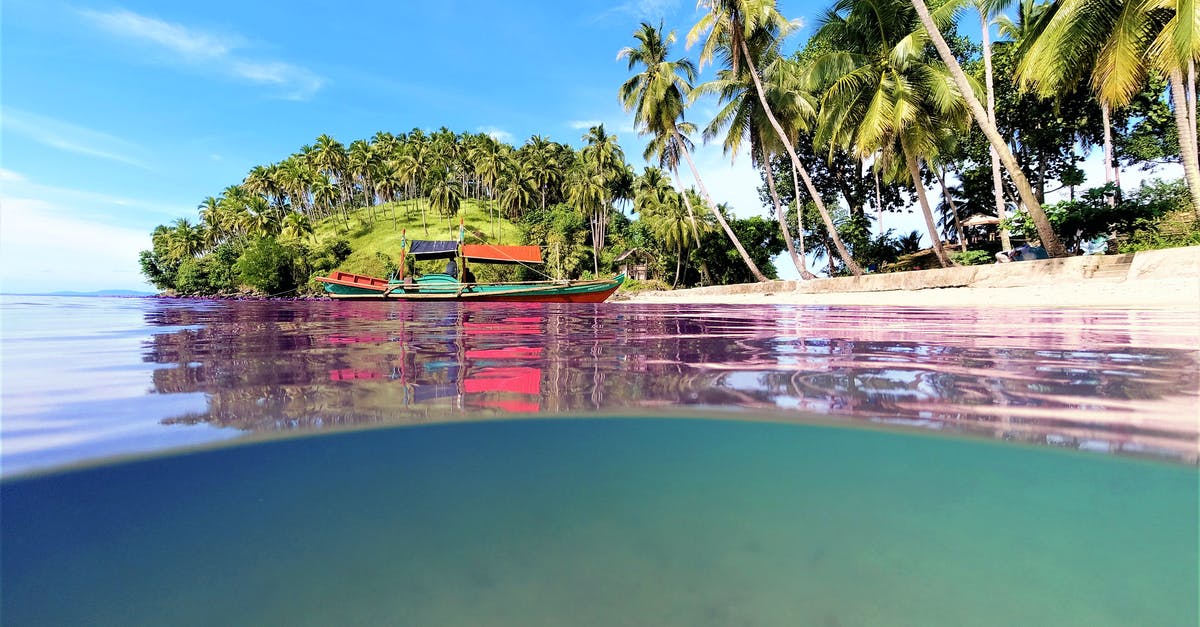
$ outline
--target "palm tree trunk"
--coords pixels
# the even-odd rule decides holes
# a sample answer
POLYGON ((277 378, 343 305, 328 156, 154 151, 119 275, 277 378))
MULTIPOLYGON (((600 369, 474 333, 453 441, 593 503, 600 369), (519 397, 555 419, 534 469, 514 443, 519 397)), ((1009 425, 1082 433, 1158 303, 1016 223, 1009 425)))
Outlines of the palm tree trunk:
POLYGON ((942 267, 947 267, 954 265, 948 258, 943 248, 921 179, 918 161, 913 155, 912 151, 905 146, 903 150, 908 169, 913 181, 913 186, 917 194, 922 211, 932 242, 934 253, 942 267))
POLYGON ((674 278, 671 288, 675 289, 679 281, 682 264, 683 252, 683 248, 681 245, 677 247, 677 260, 674 278))
POLYGON ((701 247, 698 233, 698 229, 695 218, 694 212, 689 198, 680 179, 677 166, 672 165, 671 170, 687 211, 692 229, 692 231, 697 248, 701 247))
POLYGON ((931 38, 943 61, 948 67, 957 86, 967 103, 975 121, 999 155, 1000 159, 1018 190, 1020 197, 1035 225, 1043 246, 1050 257, 1063 257, 1067 255, 1065 248, 1055 234, 1030 185, 1010 151, 973 91, 962 69, 950 50, 940 31, 934 23, 924 0, 911 0, 921 22, 931 38))
POLYGON ((863 271, 850 255, 843 242, 838 234, 831 218, 807 171, 801 164, 794 147, 776 118, 765 96, 765 92, 748 48, 746 41, 742 38, 740 43, 747 67, 756 89, 759 100, 768 119, 784 146, 793 164, 794 169, 800 174, 827 228, 839 255, 848 269, 856 276, 861 276, 863 271))
POLYGON ((1105 183, 1115 183, 1118 187, 1116 195, 1108 199, 1109 206, 1115 206, 1116 201, 1120 194, 1118 178, 1117 178, 1112 139, 1110 109, 1109 105, 1105 102, 1101 102, 1101 107, 1103 134, 1103 156, 1105 168, 1105 183))
POLYGON ((933 168, 938 179, 943 195, 944 203, 949 206, 952 214, 955 227, 959 239, 961 251, 966 253, 967 249, 967 245, 958 210, 952 196, 949 192, 945 182, 945 178, 944 173, 941 168, 933 168))
POLYGON ((1178 131, 1182 162, 1193 205, 1193 212, 1197 220, 1200 220, 1200 164, 1197 159, 1197 146, 1195 133, 1196 129, 1188 119, 1188 102, 1183 81, 1182 72, 1177 69, 1170 72, 1169 80, 1178 131))
POLYGON ((775 184, 774 177, 769 158, 762 160, 769 191, 772 199, 777 219, 784 237, 786 246, 790 256, 798 272, 802 273, 804 270, 803 264, 798 256, 785 215, 781 207, 775 184))
MULTIPOLYGON (((982 42, 984 62, 988 120, 994 126, 996 125, 992 52, 990 42, 989 21, 986 9, 981 7, 982 42)), ((998 153, 994 147, 989 145, 989 151, 993 183, 993 196, 997 212, 997 218, 1003 222, 1006 218, 1006 210, 1003 192, 1003 182, 1001 174, 1001 166, 998 153)), ((1002 250, 1011 250, 1012 246, 1008 229, 1000 228, 1000 234, 1002 250)))
POLYGON ((803 220, 803 214, 799 184, 799 178, 793 165, 793 177, 794 189, 797 212, 797 222, 799 251, 801 263, 801 278, 804 280, 811 280, 817 277, 807 269, 807 259, 805 247, 803 220))
POLYGON ((768 282, 769 280, 759 269, 749 256, 744 247, 713 202, 696 168, 689 151, 682 140, 675 131, 677 141, 705 200, 711 207, 719 223, 731 241, 756 280, 760 282, 768 282))

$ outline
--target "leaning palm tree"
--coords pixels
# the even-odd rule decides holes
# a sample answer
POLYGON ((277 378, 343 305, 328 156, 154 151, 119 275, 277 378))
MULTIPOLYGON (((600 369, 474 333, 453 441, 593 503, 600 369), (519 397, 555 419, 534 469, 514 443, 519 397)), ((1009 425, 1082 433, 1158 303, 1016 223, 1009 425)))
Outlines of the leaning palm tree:
POLYGON ((910 181, 920 204, 935 255, 943 268, 953 264, 944 250, 921 177, 921 161, 938 155, 957 129, 966 125, 966 111, 962 96, 956 91, 943 63, 926 58, 922 34, 913 30, 916 21, 911 7, 896 0, 839 0, 827 15, 818 35, 832 41, 835 49, 817 58, 810 67, 814 82, 825 87, 821 102, 817 142, 847 148, 858 158, 881 153, 874 166, 892 175, 888 178, 910 181))
MULTIPOLYGON (((1062 257, 1067 255, 1066 249, 1056 235, 1035 194, 1015 158, 974 92, 970 82, 945 40, 933 15, 923 0, 910 0, 926 35, 933 44, 968 106, 972 118, 999 155, 1001 162, 1008 172, 1048 254, 1053 257, 1062 257)), ((938 16, 943 25, 948 23, 957 7, 956 3, 948 2, 938 16)))
MULTIPOLYGON (((796 27, 795 23, 787 20, 777 9, 775 0, 699 0, 698 7, 705 9, 706 13, 689 32, 688 41, 689 47, 701 38, 706 37, 700 53, 701 68, 718 53, 728 61, 728 66, 734 73, 747 72, 754 86, 766 119, 775 132, 788 155, 796 172, 800 175, 828 230, 835 246, 846 267, 855 275, 862 275, 862 270, 852 258, 837 232, 832 219, 812 181, 809 173, 801 163, 795 149, 782 125, 769 104, 765 89, 748 42, 757 39, 775 40, 785 37, 796 27)), ((769 46, 760 44, 757 49, 764 50, 769 46)))
POLYGON ((1087 76, 1107 118, 1110 109, 1126 105, 1142 88, 1150 71, 1158 71, 1167 77, 1174 107, 1182 161, 1196 216, 1200 220, 1200 156, 1197 145, 1195 64, 1200 58, 1200 7, 1192 0, 1145 0, 1121 2, 1093 0, 1056 0, 1047 9, 1040 24, 1040 31, 1030 44, 1018 70, 1018 79, 1043 96, 1052 95, 1087 76))
MULTIPOLYGON (((992 56, 991 27, 996 23, 998 14, 1010 4, 1012 0, 971 0, 979 14, 981 23, 981 44, 984 67, 984 84, 986 91, 986 111, 989 121, 993 126, 997 125, 995 105, 995 95, 992 56)), ((998 217, 1003 224, 1006 217, 1006 210, 1003 192, 1003 182, 1001 174, 1001 165, 999 155, 995 148, 989 145, 989 153, 993 185, 993 197, 998 217)), ((1000 234, 1002 249, 1007 250, 1012 248, 1008 229, 1001 227, 1000 234)), ((1035 0, 1021 0, 1021 8, 1032 7, 1035 0)))
MULTIPOLYGON (((797 251, 776 186, 771 164, 773 157, 783 150, 778 137, 770 131, 762 105, 755 95, 746 72, 737 73, 723 68, 716 79, 697 88, 697 93, 715 93, 724 104, 704 131, 704 140, 710 140, 724 133, 723 148, 726 153, 736 156, 743 144, 748 142, 753 163, 762 170, 788 252, 800 276, 805 279, 813 278, 802 255, 797 251)), ((768 99, 775 111, 781 112, 784 119, 794 123, 803 115, 811 115, 814 109, 806 91, 794 88, 786 61, 779 56, 774 49, 759 55, 764 61, 768 99)), ((768 45, 774 46, 775 41, 763 40, 768 45)))
MULTIPOLYGON (((686 58, 668 62, 669 46, 675 39, 673 31, 663 38, 661 24, 657 29, 644 21, 634 35, 639 42, 639 46, 623 48, 618 54, 618 59, 628 57, 628 69, 633 70, 639 64, 646 68, 621 85, 619 96, 626 111, 632 111, 640 134, 651 134, 661 162, 671 166, 674 172, 678 155, 684 157, 708 205, 714 205, 689 151, 690 140, 685 135, 692 126, 684 121, 685 100, 689 98, 696 72, 695 66, 686 58)), ((717 213, 716 217, 727 236, 756 280, 766 282, 767 278, 758 268, 724 217, 717 213)), ((699 229, 693 229, 693 234, 699 244, 699 229)), ((692 211, 691 203, 687 203, 688 210, 692 211)))

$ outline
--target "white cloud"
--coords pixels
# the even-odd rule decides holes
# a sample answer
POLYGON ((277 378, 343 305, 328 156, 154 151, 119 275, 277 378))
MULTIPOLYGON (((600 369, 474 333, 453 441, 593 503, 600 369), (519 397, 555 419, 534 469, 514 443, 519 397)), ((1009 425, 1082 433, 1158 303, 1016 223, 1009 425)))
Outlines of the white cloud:
POLYGON ((508 143, 512 143, 514 137, 512 133, 495 127, 487 126, 479 126, 476 130, 489 136, 498 141, 508 143))
POLYGON ((674 14, 681 4, 680 0, 628 0, 597 15, 589 21, 595 22, 608 18, 619 18, 631 17, 635 19, 654 20, 662 19, 674 14))
POLYGON ((5 106, 0 114, 0 125, 6 131, 21 135, 47 146, 68 152, 123 163, 147 170, 152 168, 141 160, 130 155, 142 151, 137 146, 125 140, 112 135, 67 122, 5 106))
POLYGON ((107 12, 85 10, 79 11, 82 15, 104 30, 119 36, 142 39, 173 51, 182 56, 193 59, 218 58, 228 55, 238 43, 228 39, 137 14, 127 10, 120 9, 107 12))
POLYGON ((278 95, 286 99, 303 100, 310 98, 324 85, 324 79, 306 68, 276 60, 251 59, 238 51, 245 46, 244 39, 235 35, 217 35, 198 29, 142 15, 122 9, 107 12, 83 10, 79 13, 97 28, 125 40, 142 42, 163 51, 175 61, 192 67, 214 71, 233 78, 278 89, 278 95))
POLYGON ((100 193, 84 190, 46 185, 34 181, 19 172, 0 169, 0 180, 5 183, 3 191, 5 197, 35 199, 44 204, 65 208, 63 212, 78 215, 86 215, 92 219, 107 217, 113 219, 140 219, 146 221, 158 220, 194 213, 193 208, 100 193))
POLYGON ((146 284, 139 274, 138 253, 149 246, 149 233, 68 216, 65 208, 37 199, 4 196, 0 201, 3 217, 0 226, 0 291, 11 293, 68 290, 90 291, 104 289, 147 289, 146 284))
POLYGON ((18 183, 25 182, 27 179, 21 174, 11 170, 0 168, 0 182, 11 183, 18 183))
POLYGON ((574 120, 568 122, 568 126, 573 129, 580 130, 585 130, 603 123, 599 120, 574 120))

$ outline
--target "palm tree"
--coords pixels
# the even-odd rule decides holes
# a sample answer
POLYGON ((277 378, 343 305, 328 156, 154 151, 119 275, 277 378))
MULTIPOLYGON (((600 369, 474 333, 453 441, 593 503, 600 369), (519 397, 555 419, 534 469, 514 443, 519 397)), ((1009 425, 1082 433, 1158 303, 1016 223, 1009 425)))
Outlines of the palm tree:
MULTIPOLYGON (((1167 76, 1175 112, 1182 161, 1196 216, 1200 220, 1200 164, 1197 146, 1195 61, 1200 60, 1200 7, 1190 0, 1148 0, 1136 2, 1101 2, 1097 0, 1056 0, 1047 8, 1039 29, 1018 69, 1019 80, 1043 96, 1051 95, 1089 75, 1091 86, 1101 103, 1106 125, 1110 109, 1125 106, 1142 88, 1150 71, 1157 71, 1167 76)), ((1110 147, 1105 157, 1110 167, 1112 156, 1110 147)))
POLYGON ((305 215, 294 212, 290 212, 283 219, 280 231, 280 236, 288 239, 301 240, 312 235, 314 231, 310 221, 305 215))
POLYGON ((206 237, 202 226, 195 225, 185 218, 180 218, 175 221, 174 225, 166 235, 166 240, 168 252, 175 261, 181 261, 193 258, 204 250, 206 237))
MULTIPOLYGON (((1030 185, 1011 152, 974 93, 971 84, 945 40, 924 0, 910 0, 927 35, 934 45, 959 91, 965 99, 972 117, 999 155, 1001 161, 1017 189, 1021 200, 1033 221, 1044 248, 1051 257, 1062 257, 1067 255, 1066 249, 1055 234, 1030 185)), ((944 7, 946 15, 939 14, 940 19, 948 19, 957 7, 956 3, 946 3, 944 7)))
MULTIPOLYGON (((980 16, 982 52, 985 73, 986 109, 988 120, 993 126, 997 126, 992 55, 991 34, 990 30, 998 13, 1009 5, 1012 0, 972 0, 974 5, 980 16)), ((1003 225, 1006 216, 1006 212, 999 154, 994 147, 989 145, 989 153, 993 183, 993 197, 998 217, 1003 225)), ((1002 250, 1010 250, 1012 246, 1008 229, 1000 228, 1002 250)), ((1035 0, 1022 0, 1020 5, 1023 10, 1027 5, 1032 7, 1035 0)), ((963 237, 960 230, 959 237, 963 237)))
POLYGON ((314 148, 311 154, 312 164, 318 171, 325 175, 330 182, 335 185, 339 192, 337 205, 342 211, 344 219, 346 205, 350 200, 349 178, 346 172, 347 158, 346 151, 342 144, 331 137, 324 134, 316 138, 314 148))
MULTIPOLYGON (((813 183, 810 175, 801 163, 792 144, 769 104, 761 78, 747 41, 755 39, 773 40, 784 37, 795 28, 795 24, 789 21, 779 13, 774 0, 700 0, 697 6, 706 8, 707 12, 688 34, 689 47, 707 33, 700 55, 701 67, 719 52, 727 59, 729 68, 735 73, 747 72, 753 83, 767 120, 776 133, 789 156, 796 172, 800 175, 828 230, 835 246, 846 267, 856 276, 862 275, 862 270, 852 258, 838 234, 831 217, 813 183)), ((758 50, 765 50, 769 46, 758 44, 758 50)))
POLYGON ((944 64, 926 59, 919 32, 913 33, 914 14, 907 4, 889 0, 839 0, 827 16, 819 34, 834 42, 835 50, 817 58, 810 69, 817 83, 828 86, 822 97, 818 142, 844 146, 861 159, 880 151, 875 166, 890 174, 892 179, 909 179, 918 198, 936 257, 943 267, 954 265, 944 251, 921 176, 921 161, 939 154, 958 127, 965 127, 966 112, 961 95, 956 92, 944 64), (903 161, 904 169, 891 166, 897 157, 903 161))
MULTIPOLYGON (((622 49, 618 54, 618 59, 627 57, 630 71, 639 64, 645 67, 644 71, 632 77, 621 86, 619 96, 626 111, 633 111, 639 134, 650 134, 654 136, 661 159, 671 165, 674 172, 678 155, 683 155, 708 205, 713 204, 691 156, 686 133, 693 127, 684 121, 685 99, 689 98, 696 72, 695 66, 687 59, 668 61, 670 43, 675 39, 673 31, 663 39, 661 29, 644 22, 634 35, 641 45, 622 49)), ((769 281, 757 267, 732 229, 718 211, 714 212, 723 230, 757 281, 769 281)), ((694 229, 694 236, 699 244, 698 230, 694 229)))
POLYGON ((697 221, 686 194, 678 193, 658 168, 648 167, 635 183, 634 208, 646 222, 651 232, 669 248, 674 248, 676 253, 676 267, 672 287, 678 286, 686 253, 690 248, 689 243, 702 229, 705 234, 712 229, 708 220, 697 221))
MULTIPOLYGON (((705 130, 703 135, 706 140, 712 139, 726 129, 723 146, 726 153, 736 155, 745 140, 749 141, 752 160, 763 172, 789 255, 801 277, 807 279, 814 276, 807 268, 806 261, 797 251, 777 190, 771 160, 782 148, 777 136, 769 131, 764 110, 753 93, 753 86, 748 82, 746 72, 736 73, 729 69, 722 69, 717 79, 698 88, 696 93, 716 93, 725 104, 705 130)), ((767 76, 768 98, 775 110, 784 112, 783 118, 791 123, 798 121, 802 115, 812 115, 812 104, 806 91, 795 89, 796 85, 788 81, 787 63, 772 49, 758 56, 769 61, 763 68, 767 76)))
POLYGON ((489 201, 488 211, 493 230, 493 237, 497 235, 496 226, 497 222, 491 218, 495 203, 497 183, 503 170, 507 146, 489 136, 484 135, 471 149, 471 158, 481 186, 487 189, 489 201))
POLYGON ((626 171, 623 151, 617 142, 617 136, 608 134, 601 124, 590 128, 583 138, 587 145, 581 150, 577 166, 583 172, 575 174, 571 187, 577 194, 581 193, 581 203, 576 205, 590 221, 595 275, 599 275, 598 258, 605 242, 607 227, 615 190, 626 171), (581 184, 580 178, 587 180, 581 184))

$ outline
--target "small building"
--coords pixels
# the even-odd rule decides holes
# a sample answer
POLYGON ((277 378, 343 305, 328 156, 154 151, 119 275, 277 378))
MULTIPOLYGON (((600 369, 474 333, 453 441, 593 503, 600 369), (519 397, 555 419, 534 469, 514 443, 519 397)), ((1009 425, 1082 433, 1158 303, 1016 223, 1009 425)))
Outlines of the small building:
POLYGON ((625 273, 628 278, 633 280, 644 281, 650 279, 650 270, 653 266, 654 256, 650 253, 641 249, 635 248, 625 251, 613 261, 618 267, 620 272, 625 273))

